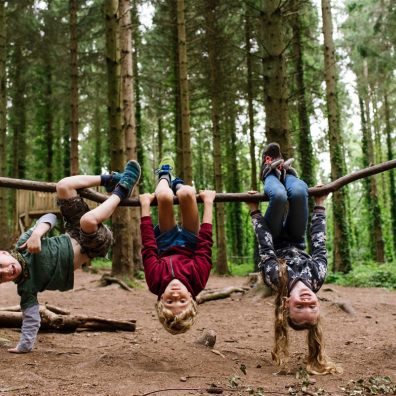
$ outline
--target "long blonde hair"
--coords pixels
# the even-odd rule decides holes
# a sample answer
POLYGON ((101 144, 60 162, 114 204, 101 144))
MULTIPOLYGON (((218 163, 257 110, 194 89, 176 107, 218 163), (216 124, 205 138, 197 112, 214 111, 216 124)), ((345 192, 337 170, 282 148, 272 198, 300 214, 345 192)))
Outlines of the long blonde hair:
POLYGON ((158 300, 155 305, 159 320, 163 326, 169 333, 174 334, 180 334, 185 332, 190 329, 195 322, 198 309, 197 308, 197 302, 192 298, 190 304, 180 313, 176 315, 172 313, 172 311, 166 308, 161 300, 158 300))
POLYGON ((306 368, 309 373, 316 374, 341 373, 342 369, 333 362, 325 353, 324 341, 324 337, 321 324, 321 318, 319 317, 316 323, 312 324, 309 323, 299 324, 292 322, 288 314, 288 310, 285 306, 285 301, 288 295, 288 274, 285 260, 278 260, 279 272, 279 281, 277 293, 275 300, 275 319, 274 330, 275 342, 273 350, 271 354, 274 361, 279 365, 286 363, 288 358, 288 328, 289 326, 295 330, 308 330, 307 340, 308 346, 307 366, 306 368))

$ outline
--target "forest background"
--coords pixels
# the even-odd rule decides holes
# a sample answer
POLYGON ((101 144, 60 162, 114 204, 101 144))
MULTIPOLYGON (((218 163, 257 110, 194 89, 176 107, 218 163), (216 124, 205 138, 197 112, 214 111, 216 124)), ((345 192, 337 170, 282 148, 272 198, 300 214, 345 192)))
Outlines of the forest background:
MULTIPOLYGON (((263 189, 259 178, 262 149, 267 142, 279 141, 285 158, 294 157, 299 176, 311 186, 331 181, 361 168, 395 158, 395 86, 396 4, 391 0, 356 0, 312 2, 308 0, 156 0, 150 1, 128 0, 0 0, 0 175, 14 178, 53 182, 71 174, 98 174, 112 170, 122 170, 127 159, 134 158, 142 164, 143 176, 136 194, 155 190, 154 172, 162 156, 170 153, 176 161, 176 174, 199 189, 212 188, 219 192, 239 192, 263 189)), ((396 203, 395 172, 391 170, 353 183, 334 193, 328 201, 328 245, 331 274, 329 280, 360 285, 396 287, 396 203)), ((215 228, 214 269, 221 274, 248 272, 255 268, 255 241, 246 205, 241 202, 215 203, 215 228)), ((111 219, 116 241, 112 253, 112 273, 117 276, 132 278, 140 273, 142 266, 140 254, 139 208, 121 207, 111 219)), ((0 249, 8 249, 16 239, 15 190, 1 188, 0 193, 0 249)))

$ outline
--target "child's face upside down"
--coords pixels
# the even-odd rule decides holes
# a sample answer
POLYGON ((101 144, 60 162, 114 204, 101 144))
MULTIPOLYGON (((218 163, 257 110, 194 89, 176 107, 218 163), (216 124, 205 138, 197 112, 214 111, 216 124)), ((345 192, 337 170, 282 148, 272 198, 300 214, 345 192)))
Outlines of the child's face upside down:
POLYGON ((314 324, 317 322, 319 316, 320 308, 320 304, 318 298, 315 293, 302 282, 298 281, 294 288, 290 291, 290 297, 286 299, 285 305, 289 310, 289 317, 294 323, 301 324, 305 323, 314 324))
POLYGON ((164 292, 161 297, 161 299, 165 307, 171 311, 175 315, 176 315, 184 311, 191 301, 192 297, 190 293, 184 284, 177 279, 173 279, 167 286, 164 292))
POLYGON ((0 283, 12 281, 18 278, 22 271, 22 268, 19 262, 6 251, 0 251, 0 283))

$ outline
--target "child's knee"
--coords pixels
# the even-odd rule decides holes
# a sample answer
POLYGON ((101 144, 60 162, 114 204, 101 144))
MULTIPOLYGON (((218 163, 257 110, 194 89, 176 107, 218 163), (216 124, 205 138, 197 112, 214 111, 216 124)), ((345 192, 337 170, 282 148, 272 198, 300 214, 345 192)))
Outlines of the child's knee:
POLYGON ((182 185, 178 190, 176 194, 177 195, 179 199, 186 199, 187 197, 196 199, 195 198, 196 194, 196 191, 194 187, 187 185, 182 185))
POLYGON ((158 191, 156 194, 157 201, 166 202, 173 202, 173 194, 172 190, 168 189, 170 190, 158 191))
POLYGON ((298 199, 302 198, 304 199, 308 197, 308 188, 305 182, 301 180, 298 180, 298 182, 294 183, 292 187, 289 191, 289 198, 292 199, 298 199))
POLYGON ((280 186, 277 188, 272 188, 269 192, 265 191, 271 201, 276 202, 279 204, 286 204, 288 199, 286 190, 282 187, 284 186, 280 186))
POLYGON ((87 212, 81 217, 80 222, 80 226, 82 230, 83 231, 87 233, 92 233, 96 231, 98 227, 99 224, 96 218, 91 212, 87 212))
POLYGON ((62 179, 56 183, 56 190, 58 195, 62 195, 62 193, 66 193, 67 192, 71 189, 70 179, 72 179, 69 177, 67 177, 62 179))

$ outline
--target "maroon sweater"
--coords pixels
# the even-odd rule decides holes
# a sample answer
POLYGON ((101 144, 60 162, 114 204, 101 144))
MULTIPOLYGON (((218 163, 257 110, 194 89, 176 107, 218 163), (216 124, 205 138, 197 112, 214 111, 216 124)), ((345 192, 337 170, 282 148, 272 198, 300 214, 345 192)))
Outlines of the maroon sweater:
POLYGON ((213 244, 212 237, 212 225, 207 223, 202 224, 199 231, 197 245, 194 250, 180 246, 174 246, 159 255, 152 222, 150 215, 141 218, 142 253, 145 275, 149 290, 160 298, 170 281, 175 278, 181 281, 187 288, 194 299, 197 294, 205 288, 210 272, 212 264, 211 257, 211 249, 213 244))

